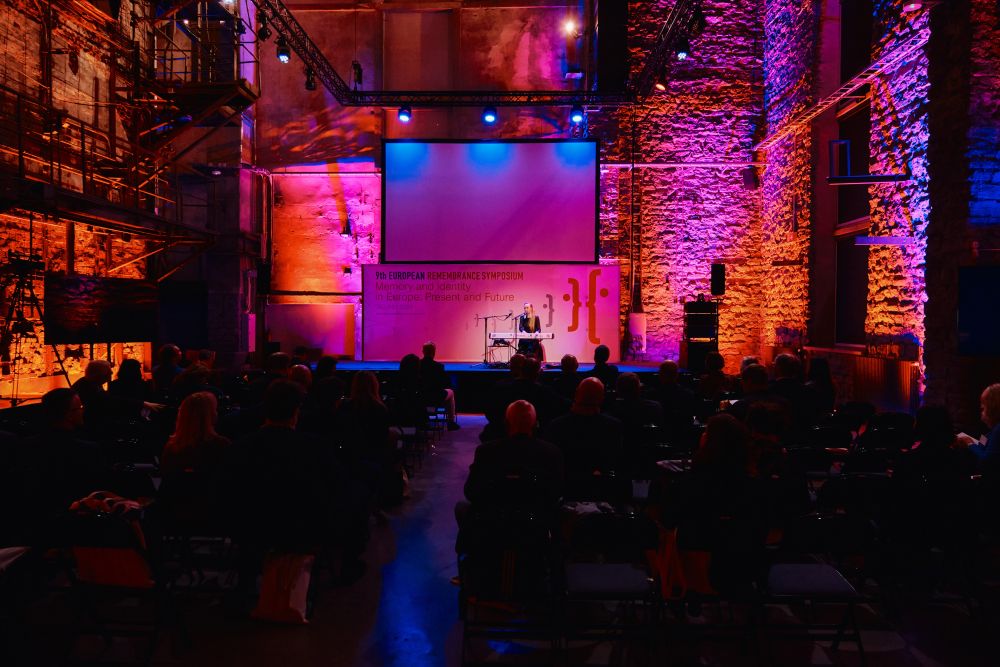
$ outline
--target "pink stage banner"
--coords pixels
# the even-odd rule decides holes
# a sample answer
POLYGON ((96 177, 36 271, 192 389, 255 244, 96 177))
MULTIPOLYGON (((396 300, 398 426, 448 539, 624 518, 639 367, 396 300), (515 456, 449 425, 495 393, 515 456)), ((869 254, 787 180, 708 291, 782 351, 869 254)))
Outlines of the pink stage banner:
POLYGON ((574 354, 583 364, 592 361, 594 347, 602 343, 610 348, 613 361, 619 359, 619 267, 614 265, 482 264, 393 264, 363 266, 363 359, 375 361, 397 361, 408 353, 420 353, 421 346, 430 339, 436 343, 438 360, 465 362, 484 361, 484 340, 494 361, 506 361, 507 350, 494 348, 486 333, 514 332, 525 302, 532 303, 543 333, 553 333, 553 339, 541 340, 547 362, 556 362, 565 354, 574 354))

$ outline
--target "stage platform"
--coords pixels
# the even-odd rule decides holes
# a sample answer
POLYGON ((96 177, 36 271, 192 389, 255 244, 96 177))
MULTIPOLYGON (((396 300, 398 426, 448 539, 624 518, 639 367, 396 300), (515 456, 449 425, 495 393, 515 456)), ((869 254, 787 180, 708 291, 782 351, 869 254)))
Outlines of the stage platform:
MULTIPOLYGON (((492 387, 510 371, 505 368, 485 367, 482 363, 464 362, 444 362, 445 370, 450 377, 455 391, 458 411, 466 413, 482 413, 489 403, 492 387)), ((345 360, 338 362, 338 371, 348 373, 365 370, 377 373, 382 379, 386 379, 398 370, 398 362, 385 362, 345 360)), ((643 376, 657 373, 658 369, 658 362, 628 362, 615 364, 621 373, 633 372, 643 376)), ((549 363, 543 369, 542 381, 547 376, 558 372, 558 364, 549 363)), ((584 374, 593 368, 593 363, 580 365, 579 373, 584 374)))
MULTIPOLYGON (((352 371, 367 370, 375 372, 392 371, 398 370, 399 363, 390 361, 366 361, 340 360, 337 365, 338 369, 344 371, 352 371)), ((475 372, 480 373, 507 373, 508 369, 501 367, 486 367, 482 363, 470 362, 443 362, 447 373, 455 373, 475 372)), ((660 362, 630 362, 613 364, 623 373, 627 372, 642 373, 657 372, 660 362)), ((558 371, 559 363, 548 363, 543 366, 543 372, 548 373, 558 371)), ((593 368, 593 364, 580 364, 579 372, 585 373, 593 368)))

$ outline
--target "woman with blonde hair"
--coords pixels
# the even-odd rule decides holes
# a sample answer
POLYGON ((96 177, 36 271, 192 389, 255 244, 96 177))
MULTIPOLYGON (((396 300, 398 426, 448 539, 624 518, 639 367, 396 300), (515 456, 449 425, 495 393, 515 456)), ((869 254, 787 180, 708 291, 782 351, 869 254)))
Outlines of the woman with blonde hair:
POLYGON ((183 400, 179 408, 174 432, 167 441, 161 459, 161 470, 165 473, 189 471, 208 472, 218 470, 222 463, 226 448, 231 444, 230 440, 218 434, 215 429, 218 405, 215 395, 208 391, 200 391, 191 394, 183 400))

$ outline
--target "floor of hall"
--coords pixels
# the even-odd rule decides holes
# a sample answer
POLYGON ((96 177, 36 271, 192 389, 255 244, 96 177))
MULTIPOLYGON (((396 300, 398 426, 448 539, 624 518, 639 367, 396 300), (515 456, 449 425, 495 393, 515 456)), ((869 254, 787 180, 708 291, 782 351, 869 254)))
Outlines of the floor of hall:
MULTIPOLYGON (((347 587, 322 586, 308 626, 284 626, 251 620, 211 598, 184 600, 183 615, 192 643, 173 651, 168 632, 162 636, 152 663, 161 667, 237 665, 249 667, 296 665, 371 667, 448 667, 460 664, 462 626, 458 618, 458 588, 450 582, 456 574, 454 503, 462 497, 462 489, 484 420, 482 416, 461 415, 461 430, 442 434, 411 483, 411 497, 389 513, 387 521, 372 524, 371 538, 365 558, 369 566, 361 579, 347 587)), ((990 614, 974 618, 962 604, 955 602, 905 608, 889 623, 880 611, 863 610, 859 616, 868 662, 872 666, 996 665, 988 656, 990 614)), ((861 665, 861 659, 852 643, 832 651, 829 642, 771 642, 767 654, 755 656, 742 641, 698 642, 675 639, 665 641, 655 658, 605 643, 574 644, 562 657, 562 665, 861 665)), ((551 664, 548 654, 529 644, 479 643, 473 653, 487 664, 551 664)), ((56 631, 35 641, 56 643, 56 631)), ((28 664, 48 663, 40 656, 28 664)))

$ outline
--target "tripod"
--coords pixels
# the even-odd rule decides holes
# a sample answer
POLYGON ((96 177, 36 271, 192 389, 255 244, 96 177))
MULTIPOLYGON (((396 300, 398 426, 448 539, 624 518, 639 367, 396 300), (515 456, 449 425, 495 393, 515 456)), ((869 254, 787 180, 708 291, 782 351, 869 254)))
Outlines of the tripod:
MULTIPOLYGON (((0 299, 4 298, 13 284, 0 334, 0 369, 3 375, 12 375, 12 387, 9 399, 11 407, 15 407, 22 401, 18 396, 20 365, 23 360, 23 344, 25 340, 39 340, 34 323, 43 321, 43 309, 34 289, 34 281, 43 275, 44 263, 39 255, 24 255, 9 250, 7 265, 0 267, 0 299)), ((66 380, 68 387, 71 383, 61 355, 55 345, 51 345, 61 372, 66 380)))

